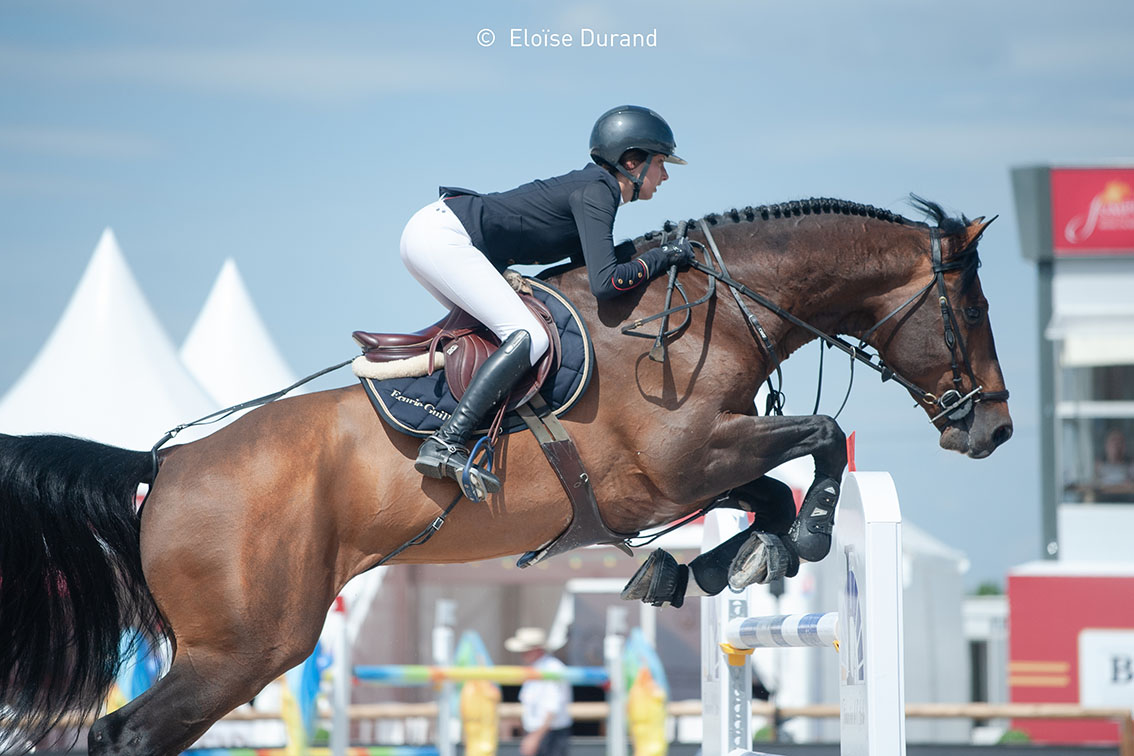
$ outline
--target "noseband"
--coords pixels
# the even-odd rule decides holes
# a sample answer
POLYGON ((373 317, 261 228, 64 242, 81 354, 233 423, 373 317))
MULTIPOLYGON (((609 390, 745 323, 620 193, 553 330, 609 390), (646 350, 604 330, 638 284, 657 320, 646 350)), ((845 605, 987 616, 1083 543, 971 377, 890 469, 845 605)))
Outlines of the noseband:
MULTIPOLYGON (((987 392, 978 383, 946 289, 945 273, 963 270, 965 264, 959 260, 943 263, 940 229, 930 228, 933 277, 927 284, 866 331, 855 345, 836 335, 829 334, 797 317, 731 277, 707 223, 703 219, 697 222, 709 245, 707 250, 697 241, 690 242, 702 248, 708 265, 694 261, 691 267, 710 276, 710 291, 698 301, 669 308, 675 277, 672 270, 666 300, 667 309, 661 313, 638 321, 622 329, 624 335, 647 336, 634 331, 643 324, 664 317, 662 330, 656 337, 656 344, 660 345, 665 337, 681 330, 689 321, 688 310, 712 296, 716 280, 729 288, 778 372, 779 362, 773 344, 754 314, 744 303, 742 296, 753 301, 796 326, 804 329, 831 346, 840 350, 879 373, 883 382, 893 379, 926 404, 934 405, 939 411, 929 419, 935 426, 939 420, 957 421, 966 417, 977 403, 984 401, 1006 401, 1009 397, 1008 390, 987 392), (867 341, 885 323, 929 292, 936 284, 942 316, 944 342, 950 353, 953 387, 939 396, 924 390, 885 364, 880 356, 866 351, 867 341), (669 315, 686 310, 686 320, 672 331, 665 330, 669 315), (969 378, 969 391, 964 390, 964 374, 969 378)), ((676 235, 685 237, 688 230, 687 223, 681 222, 676 235)))

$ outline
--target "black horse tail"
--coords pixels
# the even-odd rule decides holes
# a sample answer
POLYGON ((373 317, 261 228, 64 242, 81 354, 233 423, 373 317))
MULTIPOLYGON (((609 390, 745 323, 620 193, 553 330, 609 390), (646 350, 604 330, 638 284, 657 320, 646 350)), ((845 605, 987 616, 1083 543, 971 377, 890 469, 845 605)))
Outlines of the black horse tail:
POLYGON ((120 665, 120 641, 125 630, 132 627, 153 642, 168 632, 143 577, 135 496, 139 483, 152 481, 152 455, 65 436, 0 436, 0 752, 26 752, 68 715, 90 716, 103 704, 120 665))

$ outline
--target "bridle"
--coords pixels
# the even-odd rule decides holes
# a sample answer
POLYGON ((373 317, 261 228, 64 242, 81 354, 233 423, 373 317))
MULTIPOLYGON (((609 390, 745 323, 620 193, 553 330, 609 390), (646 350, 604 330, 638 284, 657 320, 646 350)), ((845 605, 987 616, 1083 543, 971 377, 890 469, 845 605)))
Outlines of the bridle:
MULTIPOLYGON (((940 229, 930 227, 933 276, 928 283, 865 332, 856 345, 837 335, 830 334, 806 322, 731 277, 706 221, 702 219, 697 223, 709 246, 690 240, 691 244, 701 247, 708 265, 694 261, 690 267, 708 275, 710 282, 707 294, 695 302, 689 302, 676 278, 676 269, 670 269, 665 311, 623 327, 622 332, 627 335, 655 338, 655 347, 650 356, 656 360, 664 353, 665 339, 683 330, 690 320, 689 310, 714 296, 717 281, 728 287, 753 330, 754 337, 767 353, 778 374, 780 362, 770 338, 743 298, 747 298, 851 357, 879 373, 883 382, 893 380, 925 403, 937 407, 938 412, 929 419, 934 426, 941 420, 958 421, 966 417, 977 403, 988 401, 1008 401, 1009 391, 984 391, 977 380, 946 289, 945 274, 961 270, 966 266, 961 257, 950 262, 943 262, 940 229), (880 355, 867 352, 868 341, 880 327, 931 291, 936 286, 942 315, 944 343, 950 354, 953 387, 938 396, 921 388, 885 364, 880 355), (662 327, 657 335, 636 332, 641 325, 662 318, 662 327), (667 329, 669 315, 685 310, 685 320, 673 329, 667 329), (675 307, 669 307, 675 285, 686 302, 675 307), (964 388, 964 376, 969 380, 969 391, 964 388)), ((769 399, 769 413, 782 405, 782 394, 773 387, 769 399)), ((676 237, 687 237, 689 223, 683 221, 678 227, 676 237)))

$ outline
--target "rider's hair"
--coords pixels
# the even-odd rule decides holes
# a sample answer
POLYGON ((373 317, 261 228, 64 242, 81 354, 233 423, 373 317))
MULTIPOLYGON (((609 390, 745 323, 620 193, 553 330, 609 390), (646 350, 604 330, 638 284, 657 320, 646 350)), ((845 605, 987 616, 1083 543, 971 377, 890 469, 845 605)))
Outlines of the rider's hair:
MULTIPOLYGON (((623 152, 618 162, 624 168, 629 169, 629 163, 633 162, 636 168, 648 159, 649 153, 644 150, 636 148, 632 148, 623 152)), ((616 167, 610 165, 600 160, 596 160, 597 164, 616 177, 620 175, 616 167)))
POLYGON ((637 148, 633 148, 624 152, 619 159, 619 163, 624 167, 629 167, 628 163, 633 162, 640 166, 650 155, 645 151, 637 148))
MULTIPOLYGON (((633 162, 636 166, 640 166, 650 155, 645 151, 637 148, 633 148, 623 152, 618 162, 624 168, 630 169, 628 163, 633 162)), ((596 159, 596 163, 613 175, 616 176, 620 175, 616 167, 596 159)))

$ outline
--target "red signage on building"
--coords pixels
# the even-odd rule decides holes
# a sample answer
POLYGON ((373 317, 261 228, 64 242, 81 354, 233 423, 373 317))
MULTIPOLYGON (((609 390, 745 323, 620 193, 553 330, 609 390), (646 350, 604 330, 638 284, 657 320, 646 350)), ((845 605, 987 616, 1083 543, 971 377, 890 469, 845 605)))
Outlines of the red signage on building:
POLYGON ((1054 251, 1057 256, 1094 255, 1134 255, 1134 168, 1053 168, 1050 173, 1052 210, 1052 236, 1054 251))
MULTIPOLYGON (((1129 706, 1134 694, 1134 575, 1107 575, 1058 574, 1059 563, 1053 562, 1047 574, 1009 574, 1008 585, 1010 612, 1010 649, 1009 682, 1012 703, 1063 703, 1110 708, 1129 706)), ((1025 719, 1015 720, 1012 727, 1027 732, 1033 743, 1114 743, 1119 741, 1119 724, 1109 720, 1025 719)))

